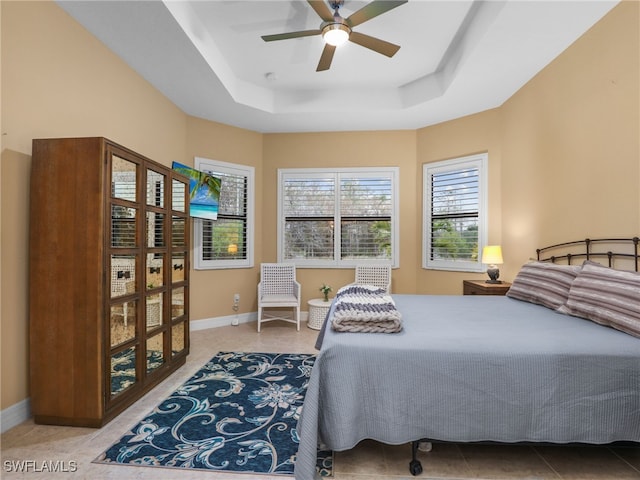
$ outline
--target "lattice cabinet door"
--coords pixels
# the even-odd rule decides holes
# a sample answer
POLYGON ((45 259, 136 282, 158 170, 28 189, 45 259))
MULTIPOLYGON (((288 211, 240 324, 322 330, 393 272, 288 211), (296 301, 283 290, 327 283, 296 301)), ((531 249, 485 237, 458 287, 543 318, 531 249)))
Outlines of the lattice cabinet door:
POLYGON ((189 349, 189 301, 189 273, 190 269, 189 260, 189 215, 188 211, 189 199, 189 184, 175 173, 171 179, 171 237, 170 290, 170 311, 169 315, 171 326, 170 339, 170 356, 176 356, 181 355, 189 349))
POLYGON ((36 423, 99 427, 113 418, 183 364, 189 351, 188 304, 189 259, 189 226, 188 179, 165 166, 104 138, 43 139, 33 141, 30 231, 30 380, 32 410, 36 423))

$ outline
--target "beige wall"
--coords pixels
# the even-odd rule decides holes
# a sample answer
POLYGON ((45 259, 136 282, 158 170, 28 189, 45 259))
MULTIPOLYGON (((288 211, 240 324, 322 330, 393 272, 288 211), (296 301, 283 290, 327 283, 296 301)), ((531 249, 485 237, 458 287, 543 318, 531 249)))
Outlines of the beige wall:
POLYGON ((508 246, 505 252, 509 275, 539 247, 573 239, 639 235, 640 228, 640 3, 627 0, 618 6, 502 106, 502 165, 503 243, 508 246))
MULTIPOLYGON (((263 222, 262 213, 260 209, 262 192, 262 163, 263 135, 257 133, 195 118, 188 117, 187 155, 191 163, 196 156, 205 158, 255 167, 256 195, 255 239, 263 238, 262 228, 263 222)), ((239 314, 257 311, 257 284, 259 280, 259 266, 262 253, 262 241, 256 241, 255 248, 255 268, 218 270, 191 271, 190 314, 191 319, 201 319, 212 318, 234 314, 232 309, 234 293, 240 293, 239 314)))
MULTIPOLYGON (((401 178, 401 266, 393 272, 394 291, 410 293, 461 293, 461 279, 483 276, 421 270, 422 163, 483 151, 489 152, 489 241, 503 244, 505 256, 501 277, 509 280, 539 246, 561 240, 593 236, 627 236, 640 234, 640 192, 639 3, 632 1, 622 3, 500 108, 415 131, 285 134, 261 134, 188 117, 123 63, 52 2, 1 2, 2 38, 2 113, 1 218, 1 351, 2 369, 0 410, 28 397, 28 314, 27 303, 28 213, 31 142, 32 138, 68 136, 104 136, 168 165, 174 159, 192 165, 194 155, 256 167, 257 198, 256 227, 256 263, 276 260, 276 173, 281 167, 358 166, 400 166, 401 178)), ((255 288, 259 275, 256 269, 192 272, 191 312, 194 319, 231 315, 231 294, 241 292, 241 312, 256 311, 255 288)), ((300 269, 304 300, 318 296, 320 284, 342 285, 352 280, 353 270, 323 269, 300 269)))
MULTIPOLYGON (((564 241, 603 237, 630 237, 640 234, 640 2, 624 1, 499 108, 419 130, 417 162, 424 163, 481 151, 489 152, 489 243, 502 243, 505 263, 500 269, 502 278, 512 280, 521 265, 534 256, 536 248, 564 241)), ((462 278, 480 278, 484 276, 450 272, 431 272, 420 270, 418 274, 418 293, 459 293, 462 278)))
MULTIPOLYGON (((372 166, 400 166, 400 268, 392 273, 393 290, 399 292, 414 293, 415 277, 414 265, 418 262, 420 253, 416 233, 420 224, 415 214, 418 199, 415 188, 415 178, 417 174, 416 155, 416 131, 375 131, 371 132, 279 134, 264 135, 263 206, 263 261, 276 261, 277 251, 276 213, 277 195, 277 169, 282 168, 306 168, 372 166)), ((335 289, 354 281, 354 269, 298 269, 297 276, 302 286, 303 302, 321 296, 319 289, 324 282, 335 289)))
MULTIPOLYGON (((500 187, 501 183, 500 112, 495 109, 419 130, 418 135, 417 160, 419 170, 416 176, 415 188, 419 193, 422 189, 422 164, 482 152, 488 152, 488 185, 489 189, 488 202, 488 244, 501 244, 501 212, 502 200, 500 187)), ((462 279, 482 278, 484 274, 474 274, 420 269, 421 260, 420 256, 416 265, 418 282, 417 293, 426 294, 453 294, 462 293, 462 279)), ((421 192, 418 196, 418 207, 417 222, 421 222, 423 198, 421 192)))
POLYGON ((2 217, 2 285, 1 330, 2 390, 0 407, 4 409, 28 397, 28 280, 27 275, 29 185, 32 138, 87 136, 104 136, 167 165, 174 159, 185 159, 186 115, 178 109, 52 2, 12 2, 2 1, 2 155, 1 159, 2 217))

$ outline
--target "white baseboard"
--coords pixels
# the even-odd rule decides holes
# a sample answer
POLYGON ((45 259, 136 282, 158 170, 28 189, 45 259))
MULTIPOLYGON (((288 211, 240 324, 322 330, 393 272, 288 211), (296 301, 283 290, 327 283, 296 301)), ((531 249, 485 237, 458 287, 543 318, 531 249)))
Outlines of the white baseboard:
MULTIPOLYGON (((190 331, 195 331, 207 329, 232 325, 234 320, 236 319, 236 315, 230 315, 228 316, 218 317, 195 320, 190 320, 190 331)), ((238 324, 241 323, 257 322, 257 312, 248 312, 250 313, 238 314, 237 316, 238 324)), ((302 323, 308 320, 308 312, 304 311, 300 311, 300 319, 302 323)), ((282 314, 288 313, 285 310, 282 314)), ((279 312, 271 312, 274 313, 281 313, 279 312)))
POLYGON ((190 331, 195 331, 219 327, 232 325, 234 321, 237 317, 238 323, 248 323, 252 321, 257 321, 257 312, 244 313, 246 314, 230 315, 221 317, 217 317, 195 320, 190 320, 190 331))
MULTIPOLYGON (((0 412, 0 434, 8 430, 31 418, 30 399, 27 398, 1 411, 0 412)), ((231 325, 237 317, 238 323, 247 323, 257 321, 257 312, 251 312, 249 313, 211 318, 190 321, 190 331, 195 331, 231 325)), ((308 312, 301 312, 301 322, 307 320, 308 316, 308 312)))
POLYGON ((0 412, 0 433, 3 433, 8 430, 31 418, 30 399, 27 398, 5 409, 0 412))

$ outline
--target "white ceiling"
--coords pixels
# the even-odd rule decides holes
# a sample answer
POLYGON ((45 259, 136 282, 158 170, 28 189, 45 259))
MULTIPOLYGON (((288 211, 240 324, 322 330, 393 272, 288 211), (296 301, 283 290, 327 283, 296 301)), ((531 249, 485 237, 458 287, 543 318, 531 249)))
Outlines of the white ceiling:
MULTIPOLYGON (((315 72, 324 45, 320 35, 265 43, 260 36, 319 28, 322 21, 306 1, 226 0, 133 1, 59 0, 58 4, 182 110, 190 115, 260 132, 282 132, 416 129, 499 106, 616 5, 618 0, 525 1, 521 0, 457 1, 412 0, 353 28, 357 31, 402 46, 392 59, 350 42, 337 48, 329 71, 315 72)), ((347 0, 339 12, 344 18, 366 5, 369 1, 347 0)))

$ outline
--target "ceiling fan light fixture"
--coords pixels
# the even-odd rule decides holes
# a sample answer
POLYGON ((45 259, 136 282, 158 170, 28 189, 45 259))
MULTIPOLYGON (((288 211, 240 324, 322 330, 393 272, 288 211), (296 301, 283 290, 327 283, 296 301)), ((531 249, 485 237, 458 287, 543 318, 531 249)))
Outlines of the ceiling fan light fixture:
POLYGON ((345 43, 349 38, 351 30, 348 26, 343 23, 331 23, 322 28, 322 36, 325 42, 330 45, 335 46, 339 46, 345 43))
POLYGON ((341 17, 339 10, 345 0, 307 0, 307 2, 319 17, 323 20, 318 29, 305 30, 269 35, 264 35, 260 38, 267 42, 321 35, 325 43, 316 71, 321 72, 330 68, 336 48, 348 41, 353 42, 372 51, 379 53, 388 57, 393 57, 400 47, 384 40, 357 32, 351 29, 381 15, 399 6, 408 2, 408 0, 373 0, 346 18, 341 17), (333 16, 329 7, 334 10, 333 16))

